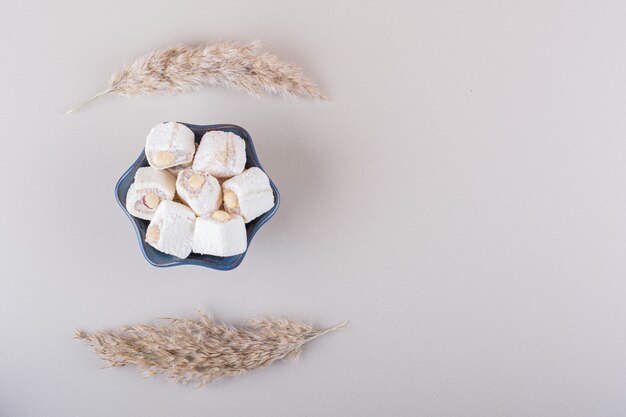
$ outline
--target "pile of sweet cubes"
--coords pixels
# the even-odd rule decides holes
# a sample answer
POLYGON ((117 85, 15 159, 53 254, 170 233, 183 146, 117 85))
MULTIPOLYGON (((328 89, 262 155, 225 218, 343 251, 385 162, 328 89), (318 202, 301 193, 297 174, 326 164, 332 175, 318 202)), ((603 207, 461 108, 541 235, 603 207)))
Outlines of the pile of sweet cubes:
POLYGON ((273 191, 267 175, 257 167, 246 168, 246 142, 234 133, 216 130, 205 133, 196 149, 194 133, 185 125, 174 122, 167 122, 154 127, 146 138, 145 153, 150 166, 139 168, 127 193, 126 208, 132 216, 150 221, 144 240, 159 251, 181 258, 187 258, 191 252, 224 257, 236 255, 245 252, 247 248, 246 224, 271 209, 275 204, 273 191))

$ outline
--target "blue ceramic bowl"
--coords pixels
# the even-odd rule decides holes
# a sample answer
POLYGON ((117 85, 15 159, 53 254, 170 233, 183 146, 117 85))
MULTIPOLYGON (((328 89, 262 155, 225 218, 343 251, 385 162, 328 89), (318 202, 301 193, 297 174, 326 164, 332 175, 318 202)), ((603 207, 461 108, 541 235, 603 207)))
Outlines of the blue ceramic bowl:
MULTIPOLYGON (((133 182, 136 171, 141 167, 149 166, 145 153, 142 149, 140 156, 120 178, 115 188, 115 193, 117 201, 132 223, 136 231, 142 253, 149 263, 158 267, 167 267, 179 265, 196 265, 219 270, 230 270, 236 268, 243 260, 247 251, 236 256, 222 257, 192 253, 188 258, 182 259, 160 252, 145 242, 145 234, 149 221, 133 217, 126 209, 125 204, 128 189, 133 182)), ((210 125, 195 125, 183 123, 195 133, 195 140, 197 144, 206 132, 214 130, 228 131, 236 134, 245 140, 247 161, 246 168, 255 167, 262 168, 255 151, 252 139, 247 131, 239 126, 226 124, 210 125)), ((275 204, 273 208, 254 220, 246 224, 248 249, 255 234, 274 214, 278 209, 280 196, 277 188, 270 178, 270 184, 274 192, 275 204)))

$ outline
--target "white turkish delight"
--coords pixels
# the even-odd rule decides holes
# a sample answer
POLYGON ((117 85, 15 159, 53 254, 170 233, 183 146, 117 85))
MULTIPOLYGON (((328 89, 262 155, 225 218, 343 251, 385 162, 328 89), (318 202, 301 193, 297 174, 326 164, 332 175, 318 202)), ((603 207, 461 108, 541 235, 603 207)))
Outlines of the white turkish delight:
POLYGON ((186 169, 181 171, 178 175, 176 183, 176 190, 179 198, 193 210, 197 216, 202 216, 209 215, 220 208, 222 202, 221 187, 217 179, 206 173, 190 169, 186 169))
POLYGON ((242 216, 246 223, 250 222, 272 208, 275 205, 274 194, 267 176, 262 170, 256 167, 253 167, 246 170, 242 173, 222 183, 224 204, 225 209, 230 213, 242 216))
POLYGON ((192 166, 194 170, 205 172, 219 178, 225 178, 234 176, 239 174, 244 170, 246 162, 246 146, 245 142, 242 138, 231 132, 215 130, 205 133, 201 140, 194 159, 192 166))
POLYGON ((162 171, 151 167, 142 167, 136 171, 133 184, 129 188, 126 198, 126 207, 130 214, 141 219, 150 220, 154 214, 161 201, 174 199, 176 178, 166 171, 162 171))
POLYGON ((191 252, 196 217, 193 211, 188 207, 182 204, 171 201, 162 201, 159 205, 146 231, 145 241, 159 251, 175 256, 182 259, 188 257, 191 252))
POLYGON ((146 139, 145 153, 149 163, 153 167, 159 169, 165 169, 192 162, 195 150, 195 137, 193 132, 186 126, 182 124, 174 122, 167 122, 155 126, 149 133, 146 139))
POLYGON ((233 215, 221 210, 217 210, 210 216, 201 217, 197 218, 193 238, 192 250, 197 253, 224 257, 237 255, 246 251, 247 247, 247 235, 245 225, 243 218, 237 215, 233 215))

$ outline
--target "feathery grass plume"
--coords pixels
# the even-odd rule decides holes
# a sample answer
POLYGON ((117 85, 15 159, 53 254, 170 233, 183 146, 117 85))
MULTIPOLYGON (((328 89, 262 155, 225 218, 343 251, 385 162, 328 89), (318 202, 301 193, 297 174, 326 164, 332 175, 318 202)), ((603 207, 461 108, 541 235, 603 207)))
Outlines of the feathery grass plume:
POLYGON ((244 91, 256 96, 264 92, 269 94, 303 96, 319 100, 326 100, 325 96, 315 84, 304 76, 300 68, 280 61, 275 55, 268 53, 256 54, 260 44, 256 42, 245 44, 229 41, 216 41, 196 46, 181 45, 155 52, 138 59, 132 64, 122 69, 111 77, 109 88, 99 93, 69 110, 68 114, 78 110, 97 98, 109 94, 116 94, 128 97, 161 93, 174 93, 194 90, 213 85, 222 85, 244 91))
POLYGON ((347 321, 325 330, 317 330, 308 324, 284 319, 265 318, 251 321, 243 328, 215 322, 207 315, 200 313, 198 320, 165 318, 167 325, 150 326, 142 324, 121 327, 119 331, 109 331, 89 333, 77 330, 73 336, 88 343, 108 363, 107 367, 134 365, 146 376, 160 375, 181 384, 195 383, 202 386, 222 377, 239 375, 247 371, 268 366, 278 360, 286 358, 295 358, 299 355, 304 344, 323 335, 347 326, 347 321))

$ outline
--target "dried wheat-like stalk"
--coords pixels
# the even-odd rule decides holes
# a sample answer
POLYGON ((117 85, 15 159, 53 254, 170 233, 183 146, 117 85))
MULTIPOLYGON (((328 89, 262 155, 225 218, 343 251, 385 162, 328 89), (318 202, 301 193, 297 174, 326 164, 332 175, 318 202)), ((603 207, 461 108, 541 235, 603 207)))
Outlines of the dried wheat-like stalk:
POLYGON ((107 367, 134 365, 146 376, 162 375, 179 383, 195 383, 201 386, 221 377, 238 375, 250 370, 267 366, 280 359, 297 357, 305 343, 330 332, 346 327, 346 322, 325 330, 315 330, 310 325, 285 319, 277 319, 267 318, 251 321, 245 327, 237 327, 215 322, 205 314, 200 313, 199 319, 167 319, 167 325, 152 326, 141 324, 123 327, 118 331, 110 331, 90 333, 76 330, 74 337, 87 342, 108 363, 107 367))
POLYGON ((260 43, 254 42, 245 44, 229 41, 217 41, 196 46, 181 45, 155 52, 137 60, 132 64, 113 75, 108 89, 99 93, 68 111, 71 114, 99 97, 109 94, 116 94, 129 97, 159 93, 171 93, 189 91, 212 85, 222 85, 244 91, 254 95, 265 93, 280 95, 304 96, 320 100, 327 100, 325 96, 315 84, 305 77, 297 66, 284 63, 271 53, 256 54, 260 43))

